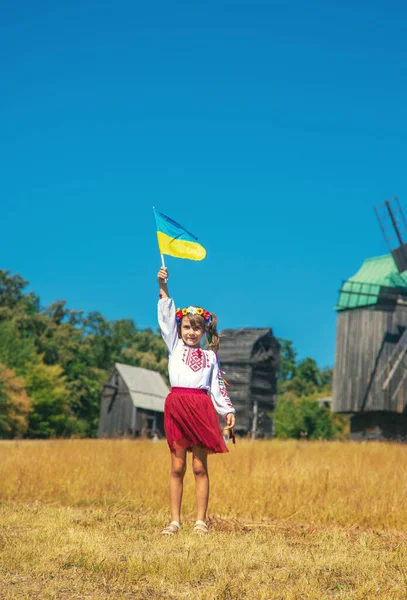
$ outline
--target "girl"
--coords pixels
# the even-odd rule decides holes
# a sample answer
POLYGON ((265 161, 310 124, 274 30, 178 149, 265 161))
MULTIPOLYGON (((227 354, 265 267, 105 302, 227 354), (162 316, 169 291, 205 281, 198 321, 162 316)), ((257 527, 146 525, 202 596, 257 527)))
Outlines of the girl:
POLYGON ((158 276, 160 291, 160 299, 158 303, 158 319, 162 335, 169 351, 169 373, 172 389, 165 401, 164 416, 164 425, 168 444, 171 451, 170 499, 171 523, 161 531, 163 535, 173 535, 179 532, 180 525, 180 516, 184 477, 186 469, 186 450, 192 451, 192 466, 195 478, 197 517, 193 530, 198 533, 209 533, 206 520, 209 492, 207 457, 209 453, 220 453, 228 451, 221 433, 215 409, 226 421, 228 430, 233 429, 235 422, 235 411, 228 396, 218 363, 216 354, 219 344, 219 336, 216 329, 217 321, 216 316, 199 307, 192 306, 176 310, 173 300, 169 296, 167 284, 168 273, 166 267, 161 267, 158 276), (206 333, 210 350, 202 350, 199 343, 206 333))

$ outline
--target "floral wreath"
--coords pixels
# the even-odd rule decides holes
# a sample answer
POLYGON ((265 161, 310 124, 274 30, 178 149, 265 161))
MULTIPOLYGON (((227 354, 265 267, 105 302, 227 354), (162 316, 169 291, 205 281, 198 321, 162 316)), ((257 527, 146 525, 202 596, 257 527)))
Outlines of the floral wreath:
POLYGON ((176 313, 176 321, 179 325, 181 323, 183 316, 188 315, 186 314, 202 316, 206 323, 208 327, 212 320, 212 316, 209 312, 204 309, 200 307, 192 306, 181 308, 177 308, 176 313))

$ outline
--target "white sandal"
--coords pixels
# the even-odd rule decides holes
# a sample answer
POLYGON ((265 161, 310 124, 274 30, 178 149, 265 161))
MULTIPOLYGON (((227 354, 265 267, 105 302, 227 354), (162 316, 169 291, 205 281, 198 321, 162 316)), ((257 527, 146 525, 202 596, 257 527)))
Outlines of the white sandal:
POLYGON ((180 523, 176 521, 172 521, 169 525, 164 528, 161 532, 162 535, 174 535, 178 533, 180 528, 180 523))
POLYGON ((209 533, 209 529, 207 524, 203 521, 201 520, 197 520, 195 523, 194 527, 193 529, 195 533, 202 534, 207 534, 209 533))

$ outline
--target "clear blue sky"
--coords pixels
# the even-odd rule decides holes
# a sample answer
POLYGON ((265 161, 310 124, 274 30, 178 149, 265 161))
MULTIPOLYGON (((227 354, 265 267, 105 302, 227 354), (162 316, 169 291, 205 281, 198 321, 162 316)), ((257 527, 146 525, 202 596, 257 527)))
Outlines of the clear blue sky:
POLYGON ((218 314, 221 328, 272 327, 277 336, 293 340, 301 358, 312 355, 321 366, 334 363, 336 313, 333 309, 342 280, 354 274, 364 258, 387 252, 372 207, 396 195, 407 209, 406 151, 407 127, 407 9, 404 2, 252 1, 159 2, 7 1, 0 6, 0 133, 1 212, 0 267, 25 276, 44 304, 64 298, 71 309, 99 310, 109 319, 132 317, 140 328, 156 326, 156 272, 160 265, 152 206, 183 224, 207 249, 207 259, 198 263, 168 257, 171 291, 178 305, 197 303, 218 314))

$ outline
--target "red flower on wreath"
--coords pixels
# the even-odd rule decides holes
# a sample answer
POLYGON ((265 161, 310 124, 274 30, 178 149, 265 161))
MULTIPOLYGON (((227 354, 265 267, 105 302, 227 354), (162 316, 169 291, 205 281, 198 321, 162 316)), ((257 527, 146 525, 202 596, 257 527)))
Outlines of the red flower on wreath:
POLYGON ((181 323, 183 316, 190 314, 195 315, 202 316, 208 325, 212 319, 211 313, 205 310, 200 307, 196 307, 190 306, 192 307, 177 308, 175 314, 177 323, 181 323))

